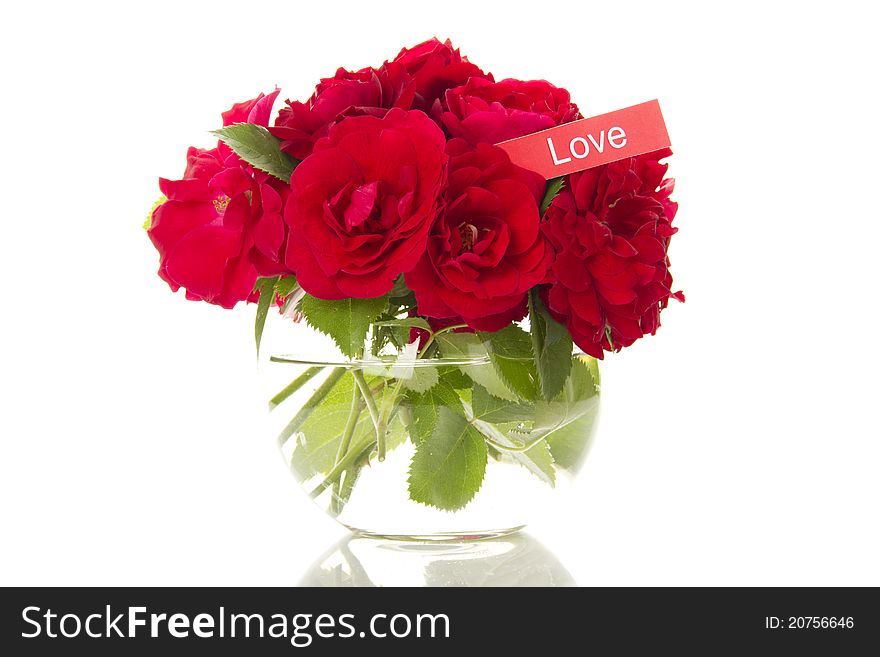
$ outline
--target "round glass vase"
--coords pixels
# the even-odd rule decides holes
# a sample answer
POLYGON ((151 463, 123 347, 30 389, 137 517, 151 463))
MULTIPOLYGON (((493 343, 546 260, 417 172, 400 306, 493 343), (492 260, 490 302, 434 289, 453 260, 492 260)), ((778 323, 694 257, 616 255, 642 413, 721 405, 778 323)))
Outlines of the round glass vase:
MULTIPOLYGON (((402 540, 473 540, 507 535, 522 528, 537 516, 559 505, 586 456, 596 429, 600 394, 598 367, 594 358, 577 353, 561 369, 566 371, 559 392, 549 398, 541 394, 532 359, 510 358, 500 364, 473 334, 460 334, 471 348, 467 353, 423 359, 402 354, 355 360, 320 360, 305 353, 276 351, 261 364, 262 377, 270 395, 270 429, 297 480, 320 508, 356 534, 402 540)), ((296 340, 304 348, 309 340, 296 340)))

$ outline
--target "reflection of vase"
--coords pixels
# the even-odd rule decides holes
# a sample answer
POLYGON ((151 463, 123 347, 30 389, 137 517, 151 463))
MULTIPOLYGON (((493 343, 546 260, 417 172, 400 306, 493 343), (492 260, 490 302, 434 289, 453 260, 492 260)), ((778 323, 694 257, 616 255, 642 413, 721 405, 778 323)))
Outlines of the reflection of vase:
POLYGON ((300 354, 272 356, 262 369, 273 398, 270 404, 272 429, 294 474, 318 505, 351 530, 364 535, 429 540, 462 540, 504 535, 523 527, 535 516, 559 504, 586 455, 594 433, 599 404, 598 364, 590 356, 574 355, 564 364, 567 375, 557 395, 548 399, 535 392, 533 360, 513 359, 504 360, 502 373, 514 379, 513 389, 500 376, 498 359, 490 358, 475 334, 456 334, 457 343, 473 346, 473 350, 450 357, 449 350, 434 357, 407 359, 403 353, 350 362, 316 358, 306 339, 296 341, 300 354))
POLYGON ((560 587, 577 585, 570 574, 551 552, 528 534, 518 533, 509 536, 476 542, 428 544, 347 537, 315 562, 300 582, 299 586, 344 587, 411 586, 484 587, 560 587))

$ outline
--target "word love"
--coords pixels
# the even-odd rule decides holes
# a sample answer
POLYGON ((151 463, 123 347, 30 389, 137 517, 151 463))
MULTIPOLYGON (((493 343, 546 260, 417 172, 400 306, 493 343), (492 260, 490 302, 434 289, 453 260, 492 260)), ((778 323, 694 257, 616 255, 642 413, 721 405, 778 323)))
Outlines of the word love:
POLYGON ((522 137, 499 143, 498 146, 505 150, 515 164, 536 171, 547 179, 554 178, 619 160, 663 149, 671 145, 657 99, 605 114, 572 122, 522 137))
MULTIPOLYGON (((574 158, 583 159, 589 155, 590 151, 589 143, 592 143, 598 154, 603 154, 605 145, 605 131, 604 129, 600 131, 600 134, 598 143, 592 134, 587 134, 587 138, 577 136, 571 139, 568 146, 569 151, 574 158)), ((625 131, 622 128, 615 126, 608 131, 608 142, 611 147, 617 149, 623 148, 627 142, 625 131)), ((560 158, 557 156, 552 137, 547 137, 547 144, 555 166, 571 162, 571 157, 560 158)))

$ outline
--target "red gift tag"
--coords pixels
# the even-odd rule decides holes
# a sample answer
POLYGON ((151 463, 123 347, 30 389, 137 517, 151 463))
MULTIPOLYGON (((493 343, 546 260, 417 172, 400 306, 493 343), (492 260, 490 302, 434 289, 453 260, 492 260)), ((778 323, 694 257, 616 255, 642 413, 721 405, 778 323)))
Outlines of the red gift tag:
POLYGON ((499 143, 498 146, 505 150, 515 164, 534 171, 549 179, 669 147, 670 142, 657 99, 601 115, 568 123, 525 136, 499 143))

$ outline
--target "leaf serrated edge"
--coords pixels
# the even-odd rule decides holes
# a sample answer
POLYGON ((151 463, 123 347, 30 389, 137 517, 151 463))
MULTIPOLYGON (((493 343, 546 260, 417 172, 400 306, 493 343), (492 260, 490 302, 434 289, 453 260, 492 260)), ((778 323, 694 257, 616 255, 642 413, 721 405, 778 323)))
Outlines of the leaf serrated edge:
POLYGON ((541 202, 539 209, 540 215, 543 215, 552 202, 564 187, 565 181, 564 177, 559 177, 548 180, 544 196, 541 202))
MULTIPOLYGON (((518 465, 537 478, 547 484, 552 488, 556 488, 556 468, 555 470, 556 460, 547 441, 542 441, 531 449, 540 449, 542 445, 546 448, 548 456, 550 460, 550 470, 549 474, 539 467, 542 474, 546 476, 549 481, 546 481, 519 458, 513 459, 518 465)), ((528 457, 535 465, 538 465, 536 461, 527 455, 533 450, 528 450, 516 456, 528 457)))
MULTIPOLYGON (((343 345, 337 337, 324 329, 316 325, 312 320, 309 313, 303 312, 303 306, 307 299, 311 298, 321 302, 326 300, 305 294, 297 302, 296 308, 305 318, 306 322, 310 327, 319 332, 330 337, 344 355, 350 358, 355 358, 358 353, 349 353, 348 345, 343 345)), ((351 304, 356 301, 376 300, 383 299, 387 305, 388 294, 378 297, 367 299, 361 299, 352 297, 331 301, 343 301, 349 303, 349 311, 352 315, 351 304)), ((367 324, 370 325, 374 323, 377 318, 381 316, 385 308, 379 310, 374 314, 370 315, 367 324)), ((364 337, 366 340, 366 333, 364 337)))
POLYGON ((289 184, 292 172, 300 162, 280 149, 280 142, 265 126, 244 122, 231 124, 210 132, 214 135, 242 159, 253 167, 289 184), (277 152, 261 153, 270 161, 275 160, 270 167, 254 160, 249 153, 242 149, 243 142, 238 138, 226 132, 229 128, 238 128, 242 126, 248 126, 256 130, 263 138, 267 137, 275 141, 278 146, 277 152))
MULTIPOLYGON (((524 398, 520 391, 514 388, 512 384, 502 369, 498 359, 505 359, 509 361, 514 361, 515 359, 500 355, 495 350, 490 337, 492 333, 476 332, 487 346, 487 353, 491 364, 501 382, 509 392, 513 395, 515 399, 507 400, 515 402, 524 398)), ((535 357, 534 346, 530 338, 529 345, 529 349, 532 361, 535 363, 536 375, 538 378, 538 387, 540 387, 540 378, 537 373, 537 364, 535 357)), ((511 324, 504 328, 512 326, 516 327, 516 324, 511 324)))
MULTIPOLYGON (((408 470, 407 485, 408 492, 411 500, 417 503, 447 512, 455 512, 465 507, 470 504, 482 488, 485 478, 485 468, 489 462, 484 463, 484 472, 479 484, 469 496, 459 505, 446 507, 437 505, 430 501, 426 500, 416 499, 413 495, 413 471, 416 455, 414 454, 408 470)), ((461 434, 456 440, 457 443, 463 441, 469 430, 477 433, 480 437, 479 443, 486 446, 486 454, 488 457, 488 445, 479 430, 466 417, 462 417, 465 423, 461 434)), ((416 453, 427 444, 428 438, 416 446, 416 453)))
MULTIPOLYGON (((566 328, 555 321, 538 295, 538 288, 533 288, 528 295, 528 308, 530 323, 530 333, 532 340, 532 347, 540 391, 545 400, 549 400, 559 393, 570 373, 564 377, 559 390, 548 389, 548 384, 544 376, 544 360, 548 345, 547 341, 549 322, 553 322, 569 337, 565 338, 570 340, 570 334, 566 328)), ((570 370, 570 361, 565 367, 570 370)))

